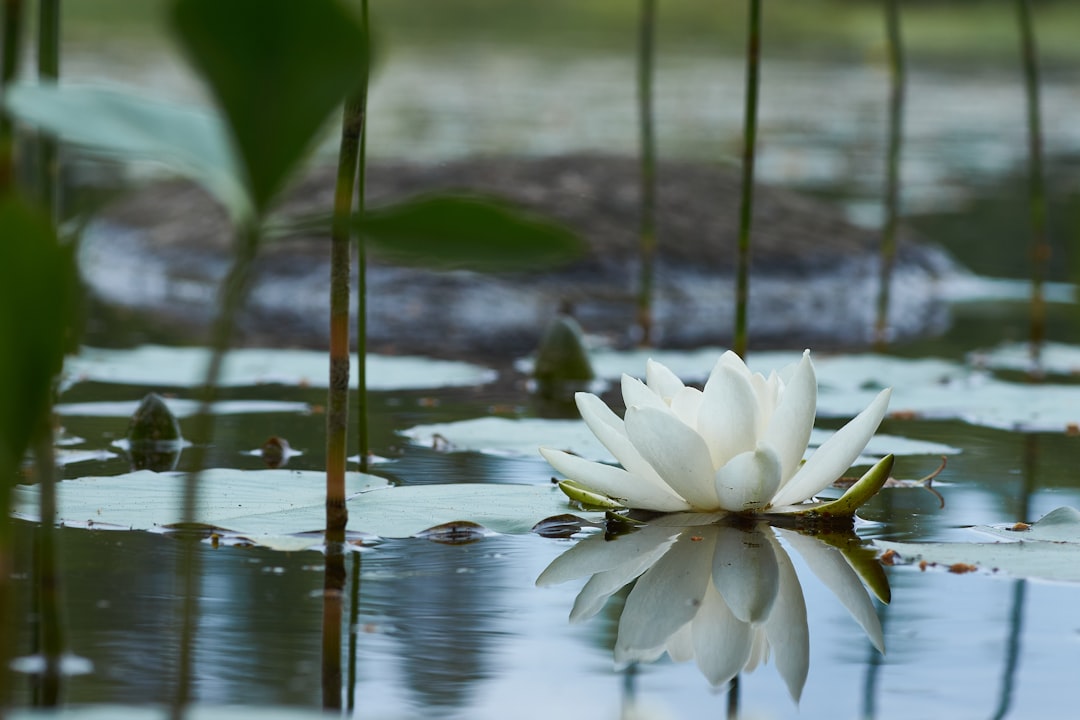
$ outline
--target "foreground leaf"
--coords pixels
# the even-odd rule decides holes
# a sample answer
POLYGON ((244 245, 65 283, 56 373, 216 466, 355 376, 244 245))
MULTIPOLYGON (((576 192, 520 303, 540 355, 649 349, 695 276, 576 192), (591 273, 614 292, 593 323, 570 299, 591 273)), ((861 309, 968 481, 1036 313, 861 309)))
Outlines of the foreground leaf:
POLYGON ((164 164, 171 170, 195 181, 210 193, 237 219, 250 214, 251 208, 239 169, 229 144, 226 129, 218 117, 208 113, 148 99, 136 94, 136 90, 125 91, 76 85, 18 85, 6 92, 5 106, 21 120, 46 130, 66 142, 125 160, 148 160, 164 164))
POLYGON ((60 246, 48 218, 14 200, 2 200, 0 205, 0 354, 0 475, 6 479, 12 476, 46 407, 53 378, 59 371, 72 316, 74 269, 71 253, 60 246))
POLYGON ((357 230, 363 234, 369 247, 391 262, 446 268, 462 268, 479 271, 530 270, 567 261, 580 254, 583 247, 576 235, 569 230, 552 222, 536 217, 501 200, 474 195, 445 195, 426 196, 370 211, 357 220, 357 230))
POLYGON ((365 36, 356 18, 335 0, 228 0, 179 0, 173 5, 172 18, 175 30, 191 60, 209 84, 229 123, 257 213, 261 215, 310 146, 316 133, 333 110, 366 73, 367 51, 365 36))

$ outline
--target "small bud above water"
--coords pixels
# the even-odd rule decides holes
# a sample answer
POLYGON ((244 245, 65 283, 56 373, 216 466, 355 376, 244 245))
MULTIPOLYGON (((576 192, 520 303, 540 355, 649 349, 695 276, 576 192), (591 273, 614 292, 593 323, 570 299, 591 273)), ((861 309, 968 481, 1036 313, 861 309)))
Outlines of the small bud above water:
POLYGON ((130 421, 127 434, 132 470, 148 469, 157 472, 171 470, 177 465, 183 441, 178 420, 161 397, 155 393, 149 393, 143 398, 130 421))

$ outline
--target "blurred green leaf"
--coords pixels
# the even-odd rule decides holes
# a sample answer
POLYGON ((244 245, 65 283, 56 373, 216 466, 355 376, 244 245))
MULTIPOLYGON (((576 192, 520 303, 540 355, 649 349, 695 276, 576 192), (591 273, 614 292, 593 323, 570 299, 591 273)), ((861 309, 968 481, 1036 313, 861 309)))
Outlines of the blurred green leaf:
POLYGON ((177 0, 172 9, 173 26, 195 67, 209 84, 230 125, 256 209, 261 215, 310 146, 328 115, 362 79, 368 55, 361 26, 350 12, 333 0, 177 0))
POLYGON ((10 477, 18 466, 40 414, 46 410, 52 379, 59 373, 70 324, 73 293, 73 257, 69 250, 60 246, 50 223, 45 216, 14 199, 0 200, 0 339, 0 449, 0 477, 10 477))
POLYGON ((356 220, 357 230, 363 234, 369 247, 385 259, 406 264, 487 271, 534 269, 566 262, 581 254, 583 245, 577 236, 567 228, 528 213, 501 200, 473 195, 438 194, 425 196, 370 211, 356 220))
POLYGON ((236 220, 250 214, 251 208, 239 169, 231 149, 225 127, 217 116, 170 104, 148 100, 133 93, 95 87, 47 84, 14 86, 5 95, 5 106, 21 120, 47 130, 64 141, 127 160, 154 160, 198 182, 221 202, 236 220))

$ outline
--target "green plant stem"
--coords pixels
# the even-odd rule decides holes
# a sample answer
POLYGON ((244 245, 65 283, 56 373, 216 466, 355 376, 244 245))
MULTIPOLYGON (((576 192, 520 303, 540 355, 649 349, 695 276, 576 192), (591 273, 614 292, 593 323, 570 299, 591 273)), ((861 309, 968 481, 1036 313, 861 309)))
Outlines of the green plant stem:
MULTIPOLYGON (((40 0, 37 68, 40 81, 56 81, 59 76, 60 48, 60 0, 40 0)), ((55 217, 58 209, 59 171, 58 143, 54 137, 42 132, 38 139, 38 170, 39 194, 42 205, 55 217)))
POLYGON ((745 100, 740 221, 737 250, 735 327, 733 349, 744 360, 748 350, 748 323, 749 279, 754 172, 760 66, 761 30, 761 0, 749 0, 746 85, 745 100))
POLYGON ((330 371, 326 422, 327 434, 327 476, 326 531, 345 530, 348 516, 345 501, 345 481, 347 449, 348 403, 350 360, 349 325, 349 298, 351 242, 349 221, 351 212, 362 122, 362 103, 355 95, 348 98, 344 106, 331 235, 330 292, 330 371))
MULTIPOLYGON (((23 5, 22 0, 4 0, 0 7, 2 28, 2 56, 0 56, 0 93, 17 78, 22 46, 22 25, 23 5)), ((0 106, 0 197, 10 191, 14 185, 14 125, 9 115, 0 106)))
POLYGON ((645 346, 651 345, 653 333, 653 304, 656 244, 655 200, 656 192, 655 163, 655 143, 653 101, 654 52, 656 0, 641 0, 639 31, 637 78, 637 92, 639 112, 641 179, 640 253, 640 273, 637 309, 637 320, 641 335, 640 343, 645 346))
POLYGON ((1046 314, 1043 283, 1051 252, 1046 236, 1046 201, 1044 185, 1039 87, 1040 83, 1037 48, 1030 0, 1018 0, 1016 4, 1021 42, 1021 52, 1025 85, 1029 148, 1029 196, 1031 235, 1030 240, 1031 273, 1030 356, 1035 368, 1040 363, 1042 345, 1045 339, 1046 314))
MULTIPOLYGON (((183 528, 195 522, 199 480, 206 463, 215 423, 212 406, 217 396, 217 387, 226 353, 229 347, 237 313, 242 306, 251 284, 252 268, 260 240, 259 220, 252 220, 236 231, 233 260, 222 286, 220 308, 212 331, 210 356, 203 385, 199 394, 199 408, 192 422, 191 438, 194 444, 189 455, 190 468, 186 478, 183 501, 183 528)), ((184 539, 181 565, 182 593, 181 630, 176 689, 170 715, 173 720, 181 719, 191 699, 192 672, 195 634, 201 579, 199 572, 200 559, 197 550, 198 539, 193 532, 184 539)))
POLYGON ((885 215, 880 250, 880 269, 874 342, 876 350, 884 350, 888 343, 888 316, 890 301, 891 280, 896 257, 896 234, 899 211, 900 183, 900 163, 903 133, 903 118, 906 78, 899 10, 899 0, 885 0, 886 31, 890 80, 888 139, 886 154, 886 182, 884 204, 885 215))
POLYGON ((45 663, 41 681, 40 707, 55 707, 59 705, 61 682, 60 664, 64 645, 57 549, 55 539, 56 497, 56 469, 53 438, 52 413, 47 411, 41 415, 36 429, 33 445, 36 472, 40 490, 40 523, 37 529, 37 547, 35 572, 40 604, 40 644, 45 663))
MULTIPOLYGON (((367 332, 366 321, 367 317, 366 256, 366 245, 364 235, 358 232, 356 239, 357 243, 357 291, 356 304, 357 326, 357 388, 358 408, 356 421, 358 440, 359 470, 365 474, 369 471, 370 447, 369 443, 368 402, 366 376, 367 332)), ((366 190, 367 100, 370 59, 365 65, 357 95, 360 105, 360 129, 356 187, 357 209, 356 214, 362 217, 366 209, 366 190)), ((365 47, 370 48, 369 13, 368 0, 361 0, 361 17, 365 47)))

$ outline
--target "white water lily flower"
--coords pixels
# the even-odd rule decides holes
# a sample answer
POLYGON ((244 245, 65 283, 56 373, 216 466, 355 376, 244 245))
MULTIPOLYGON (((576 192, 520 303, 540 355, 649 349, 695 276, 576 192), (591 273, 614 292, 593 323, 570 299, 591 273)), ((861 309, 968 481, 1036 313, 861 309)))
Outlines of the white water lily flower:
POLYGON ((557 470, 587 490, 608 497, 625 507, 667 512, 690 511, 760 511, 803 503, 834 482, 852 465, 878 427, 887 409, 891 389, 883 390, 869 406, 825 442, 803 463, 816 413, 817 381, 808 350, 798 362, 767 377, 750 371, 739 356, 729 350, 720 357, 702 390, 684 385, 667 367, 649 359, 644 383, 625 374, 621 380, 626 412, 623 420, 591 393, 576 393, 577 406, 588 427, 621 464, 621 468, 590 461, 555 449, 540 448, 541 455, 557 470))

